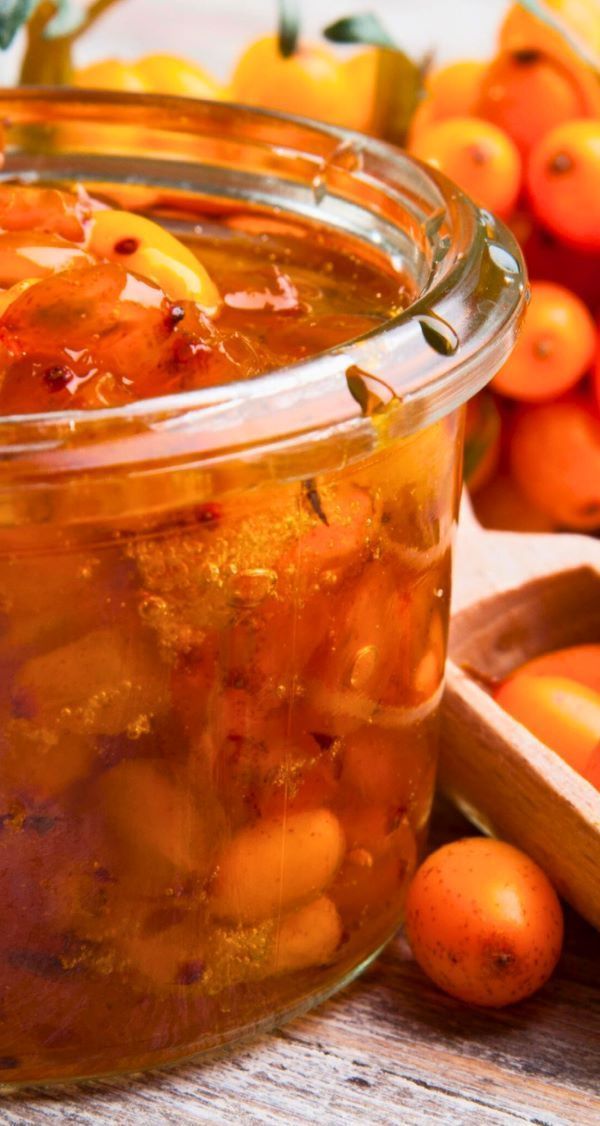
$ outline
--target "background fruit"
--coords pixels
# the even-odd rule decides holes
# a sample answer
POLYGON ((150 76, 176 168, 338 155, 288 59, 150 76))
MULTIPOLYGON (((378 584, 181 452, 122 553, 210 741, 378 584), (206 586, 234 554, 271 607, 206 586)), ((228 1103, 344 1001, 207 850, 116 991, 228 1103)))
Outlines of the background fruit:
POLYGON ((548 282, 538 281, 531 284, 531 300, 522 331, 512 355, 494 378, 492 386, 498 392, 524 402, 543 402, 554 398, 573 388, 592 364, 596 347, 596 329, 591 315, 581 300, 564 287, 548 282))
POLYGON ((411 151, 415 156, 443 172, 456 183, 480 205, 503 216, 510 215, 516 202, 520 187, 521 175, 521 163, 518 151, 509 137, 491 123, 476 118, 458 117, 434 123, 422 130, 413 141, 411 151))
POLYGON ((537 218, 561 239, 572 245, 589 250, 600 250, 600 120, 577 119, 559 126, 544 137, 532 152, 527 175, 528 190, 533 210, 537 218))

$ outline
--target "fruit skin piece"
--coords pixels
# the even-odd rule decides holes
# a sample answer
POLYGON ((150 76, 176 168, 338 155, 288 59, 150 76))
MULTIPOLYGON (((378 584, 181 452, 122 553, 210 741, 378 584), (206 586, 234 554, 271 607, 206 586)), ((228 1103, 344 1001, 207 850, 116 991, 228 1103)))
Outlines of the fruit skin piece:
POLYGON ((325 45, 302 43, 291 57, 285 58, 280 54, 277 36, 269 36, 257 40, 246 49, 235 67, 231 82, 232 95, 235 101, 299 115, 353 128, 356 112, 354 105, 355 94, 350 83, 352 67, 346 70, 343 65, 325 45))
POLYGON ((592 530, 600 526, 600 420, 591 403, 579 393, 548 403, 523 408, 515 420, 511 440, 509 454, 511 472, 516 483, 530 503, 552 518, 559 526, 581 530, 592 530))
POLYGON ((596 346, 596 330, 592 317, 583 302, 563 286, 548 282, 531 282, 531 299, 522 330, 511 356, 492 381, 492 389, 509 397, 525 402, 543 402, 551 400, 572 389, 591 366, 596 346))
POLYGON ((561 757, 579 773, 585 773, 593 751, 600 738, 600 695, 592 689, 564 676, 552 675, 530 676, 519 670, 495 692, 495 701, 514 718, 561 757))
POLYGON ((529 677, 540 676, 550 676, 565 677, 600 694, 600 642, 573 646, 541 654, 527 662, 519 668, 518 673, 529 677))
POLYGON ((478 118, 456 117, 430 125, 419 132, 410 149, 413 155, 443 172, 479 204, 503 217, 509 216, 514 209, 521 185, 521 160, 517 148, 507 135, 491 123, 478 118))
POLYGON ((108 209, 96 213, 90 223, 88 249, 99 258, 121 264, 129 271, 140 275, 155 283, 173 300, 190 300, 202 306, 206 313, 216 313, 221 303, 219 292, 204 267, 191 250, 158 224, 142 216, 123 211, 108 209))
POLYGON ((517 146, 522 156, 526 157, 544 135, 557 126, 572 119, 587 116, 587 100, 581 92, 577 82, 563 62, 533 50, 502 53, 492 61, 481 80, 481 93, 474 112, 506 132, 517 146))
POLYGON ((226 845, 217 861, 210 889, 210 907, 214 915, 241 923, 256 923, 296 907, 327 888, 340 866, 345 849, 343 830, 336 816, 325 808, 291 814, 284 823, 281 819, 259 821, 250 827, 242 830, 226 845))
POLYGON ((560 956, 563 934, 562 910, 556 893, 542 870, 528 857, 507 843, 483 838, 466 838, 442 847, 427 858, 417 872, 409 889, 406 911, 406 932, 415 958, 426 974, 442 989, 465 1002, 490 1007, 502 1007, 530 996, 548 980, 560 956))
POLYGON ((600 251, 600 120, 576 119, 557 127, 549 132, 532 151, 527 170, 527 189, 533 211, 537 219, 559 238, 568 244, 587 251, 600 251))

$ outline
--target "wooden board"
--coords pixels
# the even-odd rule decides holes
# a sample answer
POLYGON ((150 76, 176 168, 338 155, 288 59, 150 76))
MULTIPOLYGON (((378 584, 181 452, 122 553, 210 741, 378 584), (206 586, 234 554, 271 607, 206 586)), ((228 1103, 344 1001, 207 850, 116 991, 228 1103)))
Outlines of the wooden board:
POLYGON ((600 792, 497 705, 486 686, 489 677, 498 682, 533 656, 566 646, 600 641, 600 540, 578 535, 526 535, 482 531, 465 504, 458 538, 454 611, 450 634, 446 689, 442 710, 440 786, 480 827, 521 847, 544 868, 562 895, 600 930, 600 792))
MULTIPOLYGON (((362 978, 311 1014, 245 1048, 204 1064, 187 1065, 134 1080, 103 1081, 44 1094, 7 1096, 0 1103, 0 1123, 15 1126, 76 1124, 80 1126, 157 1126, 204 1122, 213 1126, 293 1126, 312 1122, 325 1126, 515 1126, 597 1126, 600 1121, 600 937, 572 912, 568 917, 565 953, 555 977, 536 997, 509 1010, 493 1012, 469 1008, 441 994, 425 980, 399 938, 362 978)), ((473 831, 457 812, 442 806, 434 816, 434 844, 473 831)))

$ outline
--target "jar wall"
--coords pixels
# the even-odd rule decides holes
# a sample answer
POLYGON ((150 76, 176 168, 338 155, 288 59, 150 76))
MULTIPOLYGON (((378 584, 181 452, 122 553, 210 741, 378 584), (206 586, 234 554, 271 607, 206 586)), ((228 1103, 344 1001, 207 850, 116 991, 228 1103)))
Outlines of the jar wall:
POLYGON ((1 1031, 0 1055, 6 1083, 133 1069, 219 1045, 323 996, 371 957, 401 923, 404 894, 422 843, 433 793, 437 713, 445 658, 452 536, 459 492, 462 409, 426 429, 390 443, 344 469, 305 480, 271 480, 246 489, 237 472, 234 489, 167 510, 80 526, 46 523, 43 538, 14 526, 0 538, 0 583, 3 590, 0 881, 7 914, 0 938, 0 984, 10 1023, 1 1031))

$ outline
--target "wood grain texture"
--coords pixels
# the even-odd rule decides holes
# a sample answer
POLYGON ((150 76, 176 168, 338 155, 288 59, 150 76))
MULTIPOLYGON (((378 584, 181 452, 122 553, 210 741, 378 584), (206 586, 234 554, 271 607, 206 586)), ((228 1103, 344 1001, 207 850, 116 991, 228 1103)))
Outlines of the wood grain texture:
POLYGON ((458 548, 459 612, 454 614, 450 634, 446 689, 442 711, 440 771, 440 786, 478 826, 523 848, 544 867, 563 896, 600 930, 600 793, 495 703, 485 682, 498 681, 535 655, 562 647, 600 640, 600 541, 584 536, 541 536, 483 532, 466 508, 462 514, 458 548))
MULTIPOLYGON (((192 1123, 231 1126, 292 1126, 312 1122, 330 1126, 393 1126, 596 1126, 600 1120, 600 939, 577 915, 568 916, 565 952, 555 978, 534 998, 510 1010, 494 1012, 470 1008, 441 994, 422 977, 401 938, 396 940, 362 978, 311 1014, 245 1048, 203 1064, 193 1064, 131 1080, 102 1081, 43 1094, 8 1096, 0 1104, 0 1123, 15 1126, 81 1125, 158 1126, 192 1123)), ((454 810, 441 807, 434 816, 435 844, 472 831, 454 810)))

